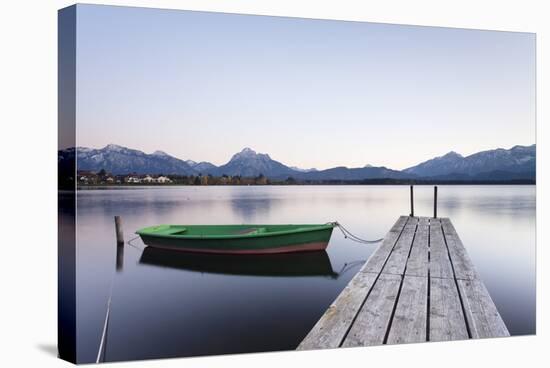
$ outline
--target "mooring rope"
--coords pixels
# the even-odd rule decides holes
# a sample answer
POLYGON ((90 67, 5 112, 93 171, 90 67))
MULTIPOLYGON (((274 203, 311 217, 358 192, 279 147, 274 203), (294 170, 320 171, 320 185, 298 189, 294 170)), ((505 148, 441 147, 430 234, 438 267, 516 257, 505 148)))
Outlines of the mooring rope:
POLYGON ((128 241, 127 240, 128 245, 129 245, 139 250, 143 251, 144 248, 142 248, 133 244, 132 241, 133 241, 139 238, 140 237, 139 235, 133 238, 128 241))
POLYGON ((344 263, 343 267, 341 269, 337 274, 338 277, 354 267, 355 267, 362 264, 366 262, 366 260, 355 260, 357 261, 348 262, 344 263))
POLYGON ((374 244, 382 241, 384 238, 377 239, 375 240, 371 240, 363 239, 357 236, 352 233, 341 224, 340 223, 336 221, 336 222, 329 223, 339 228, 342 233, 344 236, 344 238, 349 239, 356 242, 364 244, 374 244))

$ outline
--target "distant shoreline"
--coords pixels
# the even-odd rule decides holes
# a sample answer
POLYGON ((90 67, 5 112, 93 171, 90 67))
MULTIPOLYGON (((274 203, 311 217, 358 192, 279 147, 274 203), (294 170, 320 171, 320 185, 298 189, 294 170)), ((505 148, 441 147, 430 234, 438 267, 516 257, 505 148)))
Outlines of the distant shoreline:
POLYGON ((259 184, 249 184, 233 185, 229 184, 207 185, 172 184, 106 184, 86 185, 78 184, 76 190, 82 190, 107 189, 118 188, 122 189, 135 188, 157 188, 180 187, 245 187, 252 186, 256 187, 267 186, 271 187, 284 186, 388 186, 427 185, 455 186, 466 185, 470 186, 481 185, 487 186, 510 185, 536 185, 536 181, 522 180, 512 182, 496 181, 470 182, 429 182, 385 183, 373 183, 311 183, 289 184, 279 184, 275 183, 258 185, 259 184))

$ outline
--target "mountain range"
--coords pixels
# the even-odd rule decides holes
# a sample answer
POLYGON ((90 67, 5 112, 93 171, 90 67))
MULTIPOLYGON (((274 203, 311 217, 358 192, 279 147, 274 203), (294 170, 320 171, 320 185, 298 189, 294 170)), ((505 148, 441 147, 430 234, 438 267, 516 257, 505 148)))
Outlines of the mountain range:
POLYGON ((407 173, 425 177, 426 176, 432 177, 453 175, 472 176, 476 176, 484 173, 497 172, 508 172, 516 174, 523 174, 534 173, 536 169, 536 145, 529 146, 515 146, 510 149, 498 149, 479 152, 465 157, 457 153, 452 151, 443 156, 432 159, 412 167, 404 170, 407 173))
POLYGON ((297 168, 288 166, 271 158, 268 154, 256 152, 250 148, 246 148, 232 156, 226 164, 219 166, 204 161, 200 162, 179 159, 161 151, 156 151, 150 154, 113 144, 110 144, 100 149, 81 147, 58 151, 59 161, 74 156, 76 150, 78 170, 97 171, 103 169, 114 174, 128 174, 201 175, 255 177, 261 174, 271 179, 284 179, 291 177, 298 180, 325 181, 353 181, 373 179, 419 179, 457 181, 494 180, 498 181, 515 180, 535 180, 536 166, 536 146, 515 146, 510 149, 501 148, 479 152, 465 157, 452 151, 442 156, 434 158, 403 170, 394 170, 384 167, 367 166, 358 168, 336 167, 323 170, 297 168))

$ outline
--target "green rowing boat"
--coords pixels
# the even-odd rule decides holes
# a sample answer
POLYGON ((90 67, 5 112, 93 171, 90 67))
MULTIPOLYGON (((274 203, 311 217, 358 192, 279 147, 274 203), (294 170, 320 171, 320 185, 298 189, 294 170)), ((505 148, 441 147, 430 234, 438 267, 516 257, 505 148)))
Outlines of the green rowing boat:
POLYGON ((333 229, 336 225, 332 223, 325 224, 275 225, 161 225, 148 227, 141 229, 136 232, 145 244, 152 247, 204 253, 245 254, 266 254, 324 250, 328 245, 333 229))

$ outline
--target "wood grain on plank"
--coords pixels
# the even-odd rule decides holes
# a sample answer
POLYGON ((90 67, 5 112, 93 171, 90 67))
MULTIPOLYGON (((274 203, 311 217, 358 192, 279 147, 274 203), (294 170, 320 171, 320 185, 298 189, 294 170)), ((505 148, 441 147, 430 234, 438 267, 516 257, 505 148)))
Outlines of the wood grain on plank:
POLYGON ((454 227, 448 218, 443 218, 441 222, 447 245, 451 261, 453 265, 456 279, 462 279, 471 280, 478 277, 474 266, 462 242, 458 236, 454 227))
POLYGON ((419 220, 418 223, 419 226, 428 226, 429 224, 429 220, 431 220, 427 217, 419 217, 418 220, 419 220))
POLYGON ((442 341, 466 339, 469 338, 460 300, 454 279, 440 278, 430 278, 430 286, 429 335, 429 341, 442 341))
POLYGON ((459 290, 461 294, 466 315, 472 338, 479 338, 500 337, 509 336, 509 332, 487 290, 482 281, 477 280, 458 280, 459 290))
POLYGON ((378 275, 370 273, 363 273, 359 272, 351 281, 332 304, 296 349, 303 350, 322 348, 334 348, 339 346, 350 327, 352 322, 376 279, 378 275))
POLYGON ((400 216, 390 230, 390 232, 401 232, 401 231, 406 224, 409 218, 409 216, 400 216))
POLYGON ((428 241, 429 227, 426 225, 420 225, 419 223, 416 233, 410 254, 407 264, 405 274, 411 276, 428 277, 428 241))
POLYGON ((389 326, 394 305, 395 305, 401 280, 401 276, 389 274, 380 274, 379 280, 377 280, 363 306, 359 312, 351 328, 342 345, 346 347, 357 346, 378 345, 383 344, 385 336, 389 326))
POLYGON ((401 216, 396 223, 392 228, 393 230, 388 233, 378 248, 374 251, 365 264, 360 272, 379 273, 382 269, 402 233, 404 228, 408 222, 412 218, 404 216, 401 216))
POLYGON ((416 226, 418 219, 413 218, 408 221, 403 230, 384 267, 382 271, 383 273, 403 275, 413 240, 415 236, 416 226))
POLYGON ((450 234, 457 235, 456 229, 454 227, 449 218, 443 217, 441 218, 440 219, 441 225, 442 225, 446 234, 450 234))
POLYGON ((387 344, 410 343, 426 341, 427 305, 428 277, 405 276, 403 282, 396 309, 392 322, 388 338, 387 344))
POLYGON ((431 221, 430 224, 430 265, 429 263, 431 277, 444 278, 454 278, 452 267, 447 248, 440 223, 431 221))

